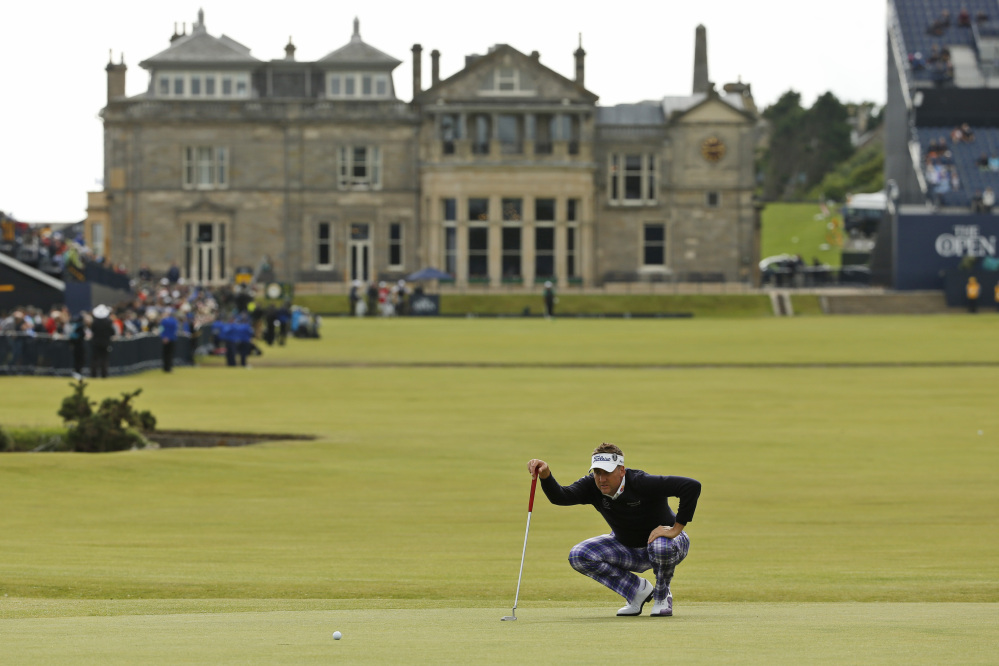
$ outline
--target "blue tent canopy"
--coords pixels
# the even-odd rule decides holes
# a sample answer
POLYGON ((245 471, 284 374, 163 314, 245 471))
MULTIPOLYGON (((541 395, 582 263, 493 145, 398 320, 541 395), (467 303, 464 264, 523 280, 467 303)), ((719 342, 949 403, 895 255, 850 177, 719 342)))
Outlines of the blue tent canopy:
POLYGON ((407 281, 416 281, 442 279, 452 279, 451 275, 432 267, 426 267, 407 276, 407 281))

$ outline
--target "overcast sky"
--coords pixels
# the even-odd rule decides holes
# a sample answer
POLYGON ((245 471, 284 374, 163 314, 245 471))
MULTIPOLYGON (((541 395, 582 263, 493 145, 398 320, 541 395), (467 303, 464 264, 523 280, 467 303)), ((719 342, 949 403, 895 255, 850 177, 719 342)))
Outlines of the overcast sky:
POLYGON ((365 42, 404 62, 393 73, 398 97, 408 101, 412 94, 412 45, 419 42, 424 48, 423 80, 426 87, 430 77, 429 51, 440 50, 442 79, 460 70, 466 54, 483 53, 493 44, 506 43, 525 53, 540 51, 542 64, 572 79, 574 75, 573 53, 581 33, 586 54, 586 84, 604 106, 691 93, 695 27, 701 23, 707 28, 709 76, 718 86, 739 79, 750 84, 758 107, 765 108, 790 88, 801 93, 806 106, 827 90, 844 101, 884 103, 886 94, 885 4, 868 0, 845 0, 823 7, 820 18, 799 0, 687 0, 638 0, 628 3, 567 3, 544 0, 507 0, 492 5, 456 0, 370 0, 356 3, 242 0, 139 2, 132 0, 93 0, 86 2, 5 2, 0 10, 4 33, 0 48, 4 96, 2 107, 3 158, 0 162, 0 209, 24 221, 77 222, 85 217, 87 191, 100 189, 103 168, 102 125, 97 115, 106 102, 106 66, 111 49, 116 63, 124 52, 129 96, 145 91, 150 77, 137 63, 167 48, 175 23, 193 23, 202 7, 209 34, 228 36, 250 48, 252 55, 262 60, 281 59, 290 36, 297 47, 297 60, 313 61, 349 42, 356 15, 365 42))

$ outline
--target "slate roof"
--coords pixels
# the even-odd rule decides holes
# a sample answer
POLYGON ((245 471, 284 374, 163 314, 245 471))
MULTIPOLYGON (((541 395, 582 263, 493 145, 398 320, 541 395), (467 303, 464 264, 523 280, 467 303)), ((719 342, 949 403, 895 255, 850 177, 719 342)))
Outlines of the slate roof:
POLYGON ((225 35, 217 38, 208 33, 204 23, 203 12, 199 12, 199 21, 193 25, 191 33, 175 39, 167 49, 141 62, 140 66, 149 69, 172 65, 210 64, 217 65, 255 64, 261 61, 251 55, 249 48, 225 35))
MULTIPOLYGON (((668 96, 663 98, 661 103, 663 112, 667 118, 676 112, 684 112, 696 106, 704 101, 707 97, 707 93, 695 93, 688 96, 668 96)), ((718 98, 735 109, 743 112, 747 111, 741 96, 734 93, 721 93, 718 98)))
POLYGON ((373 47, 362 40, 359 30, 359 20, 355 18, 354 23, 354 32, 349 43, 333 51, 316 62, 331 65, 368 66, 382 69, 386 68, 390 69, 400 65, 401 61, 373 47))
POLYGON ((596 120, 598 125, 620 125, 631 126, 654 125, 663 125, 665 121, 660 103, 656 101, 646 101, 632 104, 622 104, 610 107, 598 107, 596 120))

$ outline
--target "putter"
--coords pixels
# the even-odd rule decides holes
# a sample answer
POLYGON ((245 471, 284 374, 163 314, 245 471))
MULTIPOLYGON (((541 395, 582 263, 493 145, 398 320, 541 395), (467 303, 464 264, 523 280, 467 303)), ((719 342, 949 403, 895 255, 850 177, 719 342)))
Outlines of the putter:
POLYGON ((500 621, 513 621, 517 620, 516 613, 517 604, 519 599, 519 593, 522 577, 527 543, 529 532, 534 499, 537 482, 537 475, 532 480, 529 503, 529 507, 527 521, 527 527, 525 533, 525 537, 516 594, 511 616, 503 616, 500 621))

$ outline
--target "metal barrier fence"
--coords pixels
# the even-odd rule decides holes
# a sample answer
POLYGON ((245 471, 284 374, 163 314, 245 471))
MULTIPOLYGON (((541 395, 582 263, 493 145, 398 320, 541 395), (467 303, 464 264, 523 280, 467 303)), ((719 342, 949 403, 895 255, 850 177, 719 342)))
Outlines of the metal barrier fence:
MULTIPOLYGON (((55 338, 47 335, 1 334, 0 339, 0 375, 72 376, 73 370, 73 346, 70 340, 61 337, 55 338)), ((145 333, 130 337, 114 338, 109 356, 109 376, 125 375, 162 367, 162 353, 163 343, 157 334, 145 333)), ((193 366, 198 337, 178 336, 174 349, 173 366, 193 366)), ((85 360, 82 374, 86 377, 90 376, 92 353, 92 342, 84 342, 85 360)))

